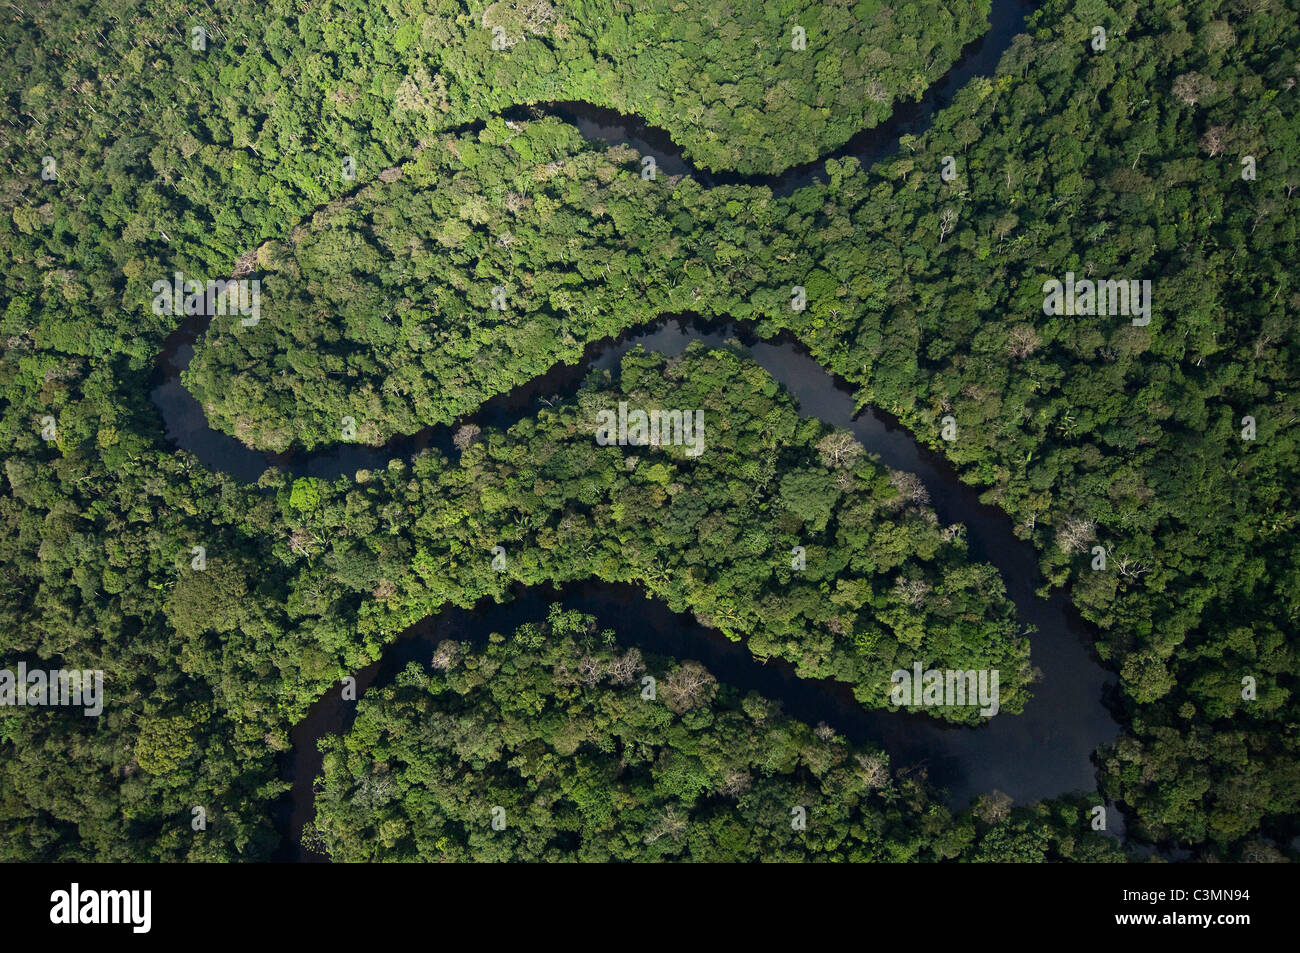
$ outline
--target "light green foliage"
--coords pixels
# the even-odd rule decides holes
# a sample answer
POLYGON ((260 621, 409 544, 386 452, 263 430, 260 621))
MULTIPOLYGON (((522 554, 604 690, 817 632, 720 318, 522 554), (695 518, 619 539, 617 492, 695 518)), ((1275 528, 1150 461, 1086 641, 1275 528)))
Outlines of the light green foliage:
POLYGON ((693 661, 677 663, 612 644, 617 632, 597 633, 594 619, 553 607, 545 624, 530 623, 481 647, 444 641, 431 676, 412 663, 392 685, 366 693, 350 731, 327 742, 316 826, 334 861, 735 861, 1121 860, 1117 843, 1087 830, 1077 803, 1022 809, 985 822, 968 811, 956 816, 935 802, 915 776, 894 777, 883 753, 850 745, 823 725, 815 729, 781 714, 776 704, 753 693, 744 698, 693 661), (649 675, 660 688, 656 700, 643 699, 639 681, 649 675), (803 808, 806 827, 796 827, 794 808, 803 808))
MULTIPOLYGON (((476 442, 455 462, 431 454, 354 482, 297 487, 276 471, 251 488, 206 471, 168 445, 147 396, 161 342, 177 321, 149 309, 151 283, 174 272, 218 278, 242 255, 285 309, 252 328, 214 324, 192 381, 221 427, 265 446, 324 442, 350 413, 364 442, 454 416, 605 336, 669 310, 752 321, 763 337, 788 330, 823 364, 944 454, 1038 547, 1044 569, 1096 628, 1098 654, 1119 673, 1125 733, 1101 753, 1103 793, 1132 809, 1131 833, 1188 843, 1208 860, 1260 855, 1261 832, 1289 833, 1300 801, 1294 684, 1297 613, 1297 231, 1296 12, 1283 2, 1163 5, 1050 0, 989 79, 973 81, 895 156, 863 171, 853 159, 829 161, 830 182, 776 200, 762 184, 705 190, 694 179, 642 181, 635 155, 586 148, 559 122, 481 121, 516 103, 581 97, 634 112, 669 130, 700 166, 769 172, 825 153, 931 83, 980 24, 969 3, 945 19, 936 5, 741 5, 683 17, 675 5, 497 5, 514 45, 495 53, 481 6, 384 4, 212 4, 214 39, 205 55, 180 42, 181 3, 97 5, 30 4, 0 25, 8 93, 0 248, 0 625, 6 658, 25 656, 107 671, 112 700, 100 719, 5 717, 0 739, 0 857, 49 861, 266 858, 277 838, 269 822, 290 725, 333 680, 375 657, 401 627, 450 600, 467 605, 515 580, 626 579, 807 673, 839 676, 874 704, 884 670, 937 635, 960 656, 1020 666, 1025 654, 995 575, 941 537, 921 506, 898 512, 869 459, 832 475, 819 450, 825 428, 799 420, 767 378, 735 356, 695 355, 687 377, 669 380, 654 358, 625 363, 621 390, 710 405, 733 420, 714 460, 666 456, 630 469, 590 439, 590 401, 613 396, 599 380, 565 407, 476 442), (1067 272, 1154 280, 1152 323, 1042 314, 1042 282, 1067 272), (954 596, 916 612, 893 593, 903 569, 954 596), (776 41, 809 12, 812 68, 776 41), (177 804, 203 804, 222 822, 195 838, 177 804), (483 295, 499 283, 520 297, 496 319, 483 295), (796 581, 785 566, 794 541, 808 546, 809 573, 796 581), (184 559, 197 539, 209 548, 208 570, 190 571, 184 559), (58 157, 58 183, 39 181, 39 157, 58 157), (1103 56, 1086 42, 1099 21, 1112 38, 1103 56), (488 564, 497 543, 512 552, 507 574, 488 564), (955 444, 937 438, 943 415, 960 423, 955 444), (1108 570, 1090 569, 1092 544, 1110 549, 1108 570), (212 715, 184 731, 173 719, 201 708, 212 715), (794 285, 808 289, 804 312, 789 309, 794 285), (340 176, 344 155, 357 159, 358 182, 340 176), (1245 414, 1259 422, 1254 442, 1239 437, 1245 414), (57 441, 40 439, 45 416, 57 418, 57 441), (938 175, 946 155, 957 157, 958 179, 938 175), (1240 178, 1244 155, 1258 161, 1256 180, 1240 178)), ((934 856, 981 859, 1041 857, 1041 836, 1014 823, 994 835, 905 802, 880 846, 890 858, 916 855, 913 823, 931 824, 934 856)), ((611 812, 576 734, 553 731, 596 826, 611 812)), ((672 762, 655 797, 703 797, 698 769, 672 762)), ((399 816, 377 838, 407 850, 399 816)))

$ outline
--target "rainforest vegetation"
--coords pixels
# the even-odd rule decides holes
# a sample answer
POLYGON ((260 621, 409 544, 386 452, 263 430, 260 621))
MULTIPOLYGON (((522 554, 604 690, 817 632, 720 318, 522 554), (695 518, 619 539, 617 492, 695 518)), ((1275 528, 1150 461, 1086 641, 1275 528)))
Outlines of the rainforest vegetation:
MULTIPOLYGON (((679 361, 635 352, 625 356, 617 389, 602 386, 599 373, 569 403, 522 422, 506 433, 482 430, 452 463, 437 451, 332 485, 310 478, 278 481, 282 538, 273 542, 274 557, 293 572, 286 599, 331 659, 345 660, 358 637, 375 654, 387 638, 448 602, 468 607, 486 596, 502 598, 510 585, 591 578, 639 583, 675 611, 685 611, 747 645, 756 656, 786 658, 802 676, 844 680, 868 708, 888 705, 891 673, 918 660, 938 668, 1000 670, 1002 710, 1019 711, 1030 675, 1027 645, 995 569, 967 560, 961 526, 941 526, 915 481, 870 462, 852 436, 800 416, 768 374, 728 350, 709 351, 696 342, 679 361), (594 438, 598 414, 624 401, 634 407, 701 407, 707 449, 694 458, 686 446, 600 447, 594 438)), ((167 612, 178 636, 201 639, 219 631, 228 652, 242 637, 246 607, 226 600, 229 591, 253 591, 259 571, 254 564, 211 559, 206 572, 183 574, 172 593, 167 612)), ((976 709, 932 709, 943 717, 977 723, 976 709)))
MULTIPOLYGON (((186 378, 214 425, 262 449, 331 445, 348 415, 366 444, 456 418, 601 339, 670 312, 749 322, 760 336, 790 333, 823 365, 950 460, 1037 550, 1047 586, 1065 587, 1117 679, 1124 734, 1098 753, 1099 792, 1123 806, 1131 838, 1187 847, 1202 859, 1282 858, 1300 827, 1298 480, 1300 17, 1284 0, 1046 0, 988 78, 974 77, 928 127, 868 169, 851 156, 826 160, 827 179, 781 197, 762 179, 708 189, 692 176, 647 176, 636 152, 585 142, 562 120, 498 115, 521 104, 582 99, 635 114, 670 134, 697 167, 761 176, 824 156, 931 85, 983 26, 987 3, 730 4, 462 3, 139 3, 17 5, 0 13, 7 116, 0 128, 0 458, 0 660, 105 671, 105 714, 0 707, 0 857, 7 859, 267 859, 279 840, 272 821, 290 729, 316 697, 379 653, 407 625, 447 604, 507 597, 509 586, 594 577, 629 582, 807 676, 845 681, 863 705, 882 708, 889 670, 910 659, 1001 668, 1004 718, 1032 694, 1032 648, 993 568, 968 556, 960 527, 939 526, 921 488, 810 418, 737 349, 693 350, 680 362, 642 354, 509 431, 463 431, 458 445, 330 483, 269 471, 252 487, 205 468, 170 444, 148 395, 158 351, 178 320, 148 307, 157 279, 249 275, 265 282, 261 323, 213 319, 186 378), (595 445, 595 412, 624 399, 705 410, 707 453, 595 445), (1153 282, 1152 317, 1044 314, 1043 283, 1067 276, 1153 282), (201 837, 189 825, 196 804, 211 820, 201 837)), ((624 659, 578 619, 553 619, 361 698, 353 731, 329 744, 320 838, 335 857, 840 857, 848 859, 1079 859, 1113 853, 1082 834, 1081 800, 954 815, 916 778, 861 786, 856 751, 718 689, 696 712, 641 708, 631 687, 559 678, 572 658, 624 659), (519 825, 504 839, 465 823, 484 803, 455 772, 471 761, 519 825), (837 829, 792 839, 786 801, 813 786, 837 829), (447 734, 514 739, 525 757, 442 743, 447 734), (546 829, 530 807, 546 802, 568 826, 546 829), (517 686, 525 683, 542 720, 523 719, 517 686), (653 740, 634 756, 617 740, 630 731, 653 740), (726 794, 733 769, 756 794, 726 794), (689 839, 663 827, 698 818, 689 839)), ((665 680, 691 660, 644 659, 665 680)))
MULTIPOLYGON (((49 468, 9 466, 19 524, 15 542, 60 539, 61 551, 42 543, 40 597, 76 610, 43 630, 36 657, 75 656, 117 675, 107 689, 116 697, 139 697, 140 711, 114 710, 120 743, 78 715, 53 725, 8 708, 4 725, 16 757, 6 763, 9 823, 39 856, 122 855, 140 847, 115 843, 117 827, 87 823, 73 843, 48 841, 50 818, 107 803, 134 812, 134 828, 152 856, 219 857, 222 850, 266 850, 272 836, 256 802, 281 792, 273 757, 288 748, 288 729, 329 686, 371 660, 407 625, 447 605, 507 598, 511 586, 596 578, 637 583, 657 598, 739 639, 757 656, 787 659, 802 676, 844 680, 867 707, 888 707, 891 672, 914 665, 1001 671, 1001 711, 1020 711, 1030 686, 1029 648, 995 569, 966 558, 962 527, 940 525, 915 479, 870 462, 852 436, 800 415, 773 379, 734 350, 710 350, 697 342, 678 360, 633 351, 624 358, 616 388, 605 372, 594 373, 573 400, 502 431, 459 432, 454 461, 437 450, 335 483, 270 471, 251 488, 177 461, 130 511, 104 498, 92 508, 104 522, 103 539, 68 512, 56 525, 31 511, 34 502, 55 497, 58 478, 49 468), (594 438, 598 413, 624 400, 636 406, 701 407, 707 451, 693 457, 685 446, 599 446, 594 438), (150 625, 95 649, 100 592, 117 596, 150 625), (189 802, 221 808, 223 836, 266 840, 219 845, 217 837, 195 842, 175 820, 189 802), (49 789, 50 772, 39 768, 61 750, 83 750, 85 758, 54 770, 87 774, 79 784, 49 789), (161 658, 172 689, 156 687, 161 658), (202 570, 190 556, 195 543, 205 548, 202 570)), ((940 717, 977 723, 977 708, 921 709, 940 717)))
POLYGON ((617 630, 600 630, 593 618, 555 608, 548 617, 477 646, 447 640, 437 646, 429 674, 413 662, 392 685, 365 694, 351 730, 326 742, 324 786, 312 839, 337 861, 529 860, 870 861, 1112 861, 1125 859, 1116 842, 1088 829, 1084 802, 1073 800, 1012 810, 998 798, 985 798, 957 815, 934 801, 918 775, 895 775, 880 751, 855 749, 824 724, 813 727, 783 715, 778 705, 754 693, 742 696, 693 660, 678 662, 619 648, 617 630))

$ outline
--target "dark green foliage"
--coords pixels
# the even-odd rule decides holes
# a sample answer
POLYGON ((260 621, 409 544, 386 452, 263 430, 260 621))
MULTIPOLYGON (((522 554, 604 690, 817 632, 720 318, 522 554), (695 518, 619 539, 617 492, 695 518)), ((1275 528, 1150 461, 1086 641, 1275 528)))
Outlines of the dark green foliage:
MULTIPOLYGON (((1129 807, 1135 834, 1189 843, 1211 859, 1269 856, 1260 834, 1289 839, 1300 802, 1295 695, 1297 612, 1297 216, 1297 13, 1279 0, 1172 5, 1050 0, 989 80, 974 80, 927 130, 870 170, 832 159, 829 182, 777 200, 763 186, 704 189, 693 179, 642 181, 634 155, 586 149, 558 122, 457 128, 518 102, 585 97, 636 112, 669 130, 702 165, 761 172, 819 155, 885 114, 860 94, 880 55, 887 97, 919 92, 978 28, 969 4, 948 21, 928 5, 905 5, 887 28, 879 4, 819 8, 839 56, 809 70, 775 41, 735 66, 733 24, 719 15, 717 46, 674 8, 563 7, 535 31, 521 6, 494 10, 524 40, 494 59, 480 7, 276 3, 217 5, 207 55, 189 49, 185 4, 45 5, 5 14, 4 241, 0 243, 0 623, 5 657, 105 670, 110 703, 99 720, 60 711, 0 711, 0 855, 14 859, 263 858, 275 839, 267 821, 290 724, 329 683, 373 657, 403 625, 443 604, 501 593, 509 580, 632 579, 769 654, 851 682, 869 702, 904 645, 945 646, 955 659, 1024 660, 1001 589, 915 507, 892 513, 889 481, 867 460, 841 471, 820 462, 821 427, 798 419, 763 377, 731 355, 696 355, 688 378, 669 382, 656 359, 633 358, 622 387, 702 403, 720 389, 731 428, 710 430, 719 460, 685 461, 668 448, 628 470, 590 440, 592 387, 572 406, 479 441, 454 464, 433 454, 353 482, 296 485, 271 472, 258 493, 171 451, 147 394, 154 360, 174 321, 148 309, 150 283, 175 271, 216 278, 252 249, 284 322, 212 330, 193 381, 221 426, 266 445, 321 441, 355 399, 364 440, 447 418, 579 351, 583 342, 682 308, 795 334, 820 361, 945 454, 1038 546, 1045 571, 1099 630, 1098 652, 1119 674, 1127 733, 1101 756, 1103 792, 1129 807), (1153 321, 1043 315, 1042 282, 1069 272, 1154 281, 1153 321), (957 594, 948 607, 909 608, 893 587, 911 570, 957 594), (500 281, 522 290, 520 312, 494 324, 483 294, 500 281), (782 567, 794 541, 809 546, 809 579, 796 583, 782 567), (425 141, 398 181, 367 186, 425 141), (338 174, 343 155, 356 157, 362 192, 338 174), (293 228, 320 205, 316 227, 338 246, 293 228), (490 569, 490 546, 507 546, 509 573, 490 569), (209 551, 208 576, 189 569, 192 546, 209 551), (41 156, 58 158, 58 182, 39 180, 41 156), (506 206, 515 185, 532 187, 533 205, 506 206), (209 831, 192 836, 193 806, 207 808, 209 831), (1097 23, 1110 31, 1104 54, 1087 43, 1097 23), (955 444, 938 439, 944 415, 960 425, 955 444), (1109 549, 1107 570, 1092 571, 1092 545, 1109 549), (806 288, 807 311, 789 309, 792 286, 806 288), (425 267, 420 286, 397 277, 409 266, 425 267), (947 155, 958 161, 953 183, 938 174, 947 155), (1245 415, 1258 421, 1255 441, 1240 438, 1245 415), (1258 161, 1256 180, 1239 176, 1246 155, 1258 161)), ((1041 857, 1033 820, 975 840, 936 821, 934 855, 988 859, 1041 857)), ((805 8, 753 4, 736 20, 782 40, 805 8)), ((900 832, 930 808, 917 799, 897 807, 900 832)))
MULTIPOLYGON (((488 431, 453 464, 432 454, 355 483, 322 488, 321 505, 309 515, 289 505, 283 518, 294 545, 277 547, 299 575, 298 585, 333 594, 339 603, 316 597, 311 614, 333 618, 353 603, 338 574, 315 568, 357 558, 339 543, 367 510, 390 525, 388 534, 362 536, 362 549, 388 582, 363 584, 388 596, 361 606, 361 633, 386 638, 449 601, 467 607, 485 595, 501 596, 512 582, 534 584, 594 578, 639 583, 675 611, 689 611, 760 656, 787 658, 802 676, 845 680, 868 708, 887 705, 891 672, 917 662, 945 669, 999 669, 1002 711, 1021 711, 1029 676, 1028 647, 995 569, 967 561, 962 533, 942 527, 932 511, 900 493, 887 471, 860 454, 836 467, 825 464, 816 445, 830 434, 824 424, 801 418, 767 373, 730 351, 706 349, 696 342, 678 360, 634 351, 624 358, 617 389, 594 376, 573 401, 518 424, 507 434, 488 431), (633 408, 698 408, 704 417, 702 453, 693 457, 684 446, 636 447, 598 446, 595 437, 599 412, 616 409, 622 400, 633 408), (790 568, 795 546, 804 546, 806 570, 790 568), (491 565, 497 545, 506 551, 504 571, 491 565), (940 598, 916 600, 915 590, 933 591, 940 598), (406 567, 386 557, 394 551, 406 554, 406 567)), ((924 709, 957 720, 979 722, 974 708, 924 709)))
POLYGON ((613 645, 617 632, 597 632, 594 618, 553 608, 545 624, 527 624, 509 636, 493 635, 482 649, 446 640, 436 648, 431 676, 412 663, 391 686, 366 693, 350 731, 325 744, 324 781, 315 826, 328 853, 336 861, 746 861, 1123 860, 1115 841, 1088 831, 1083 805, 1069 802, 1014 811, 952 813, 934 801, 919 778, 893 776, 886 755, 847 744, 826 725, 811 727, 781 714, 778 706, 754 693, 742 697, 693 660, 671 661, 613 645), (654 678, 654 700, 642 688, 645 678, 654 678))

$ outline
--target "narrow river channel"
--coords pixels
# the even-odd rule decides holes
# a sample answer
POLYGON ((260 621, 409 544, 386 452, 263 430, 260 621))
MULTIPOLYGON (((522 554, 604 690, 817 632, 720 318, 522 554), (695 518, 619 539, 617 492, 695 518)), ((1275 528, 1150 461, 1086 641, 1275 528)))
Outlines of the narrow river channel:
MULTIPOLYGON (((923 766, 932 782, 947 791, 949 804, 963 808, 973 796, 996 788, 1023 802, 1097 787, 1091 753, 1120 730, 1104 702, 1116 682, 1092 654, 1086 629, 1061 592, 1045 599, 1034 594, 1041 581, 1033 546, 1015 536, 1007 515, 982 503, 943 457, 922 446, 885 414, 871 410, 855 415, 851 389, 826 372, 794 340, 756 341, 743 326, 709 324, 677 316, 660 317, 616 340, 592 343, 577 366, 563 366, 485 404, 469 419, 483 426, 506 427, 573 389, 591 370, 616 369, 621 356, 633 346, 675 355, 695 339, 716 346, 736 337, 749 347, 753 358, 792 393, 802 413, 850 430, 882 464, 919 475, 943 524, 964 523, 972 558, 996 565, 1031 637, 1032 658, 1038 677, 1023 715, 1000 715, 979 728, 949 728, 923 716, 863 710, 841 682, 800 680, 785 662, 758 663, 745 648, 645 597, 636 587, 594 581, 553 591, 517 589, 511 602, 445 611, 414 625, 389 647, 382 659, 356 674, 359 691, 391 677, 412 660, 427 663, 437 642, 447 637, 474 642, 544 616, 550 600, 589 613, 643 651, 703 661, 722 681, 780 700, 789 714, 813 723, 825 721, 853 742, 878 744, 888 751, 896 767, 923 766)), ((271 465, 298 476, 345 477, 433 447, 454 455, 448 426, 433 427, 378 447, 344 445, 313 453, 272 454, 256 451, 209 427, 202 409, 180 380, 208 319, 188 318, 165 342, 151 396, 161 413, 168 440, 213 469, 252 483, 271 465)), ((865 167, 897 150, 899 135, 920 133, 972 76, 989 76, 1034 4, 1017 0, 994 0, 990 29, 918 103, 901 106, 890 122, 859 134, 832 157, 856 156, 865 167)), ((745 177, 696 171, 667 137, 636 119, 583 103, 556 103, 522 108, 525 115, 553 114, 574 123, 588 139, 627 144, 655 157, 664 173, 696 175, 706 186, 725 184, 765 185, 781 195, 824 179, 824 160, 771 177, 745 177)), ((293 749, 284 768, 293 788, 280 820, 286 836, 283 859, 317 859, 298 844, 303 826, 314 814, 313 782, 320 770, 319 737, 346 729, 355 708, 336 688, 315 704, 293 732, 293 749)), ((1114 833, 1123 833, 1119 812, 1112 811, 1114 833)))

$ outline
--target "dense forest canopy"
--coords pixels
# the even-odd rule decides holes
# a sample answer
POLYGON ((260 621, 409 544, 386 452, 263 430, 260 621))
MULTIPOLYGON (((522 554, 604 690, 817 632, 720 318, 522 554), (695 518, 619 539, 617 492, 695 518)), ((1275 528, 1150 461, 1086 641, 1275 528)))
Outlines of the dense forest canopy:
POLYGON ((365 695, 349 732, 326 742, 324 781, 312 840, 338 861, 499 860, 891 861, 1122 861, 1117 842, 1087 828, 1087 804, 1077 801, 1013 810, 994 797, 956 814, 934 801, 917 775, 895 775, 882 751, 855 749, 824 724, 809 726, 781 714, 779 705, 754 693, 742 696, 694 661, 676 662, 618 648, 616 630, 600 630, 591 616, 555 611, 481 647, 446 640, 436 647, 430 675, 412 663, 393 684, 365 695))
MULTIPOLYGON (((187 378, 215 425, 261 448, 329 445, 342 416, 354 416, 363 443, 453 419, 599 339, 679 310, 795 336, 818 361, 951 460, 1037 549, 1049 585, 1066 587, 1118 679, 1125 734, 1099 753, 1099 790, 1125 808, 1131 835, 1219 858, 1276 858, 1296 834, 1300 787, 1297 723, 1297 352, 1300 21, 1283 0, 1159 3, 1047 0, 989 78, 974 78, 929 126, 872 167, 830 158, 828 180, 779 198, 763 183, 705 188, 695 177, 647 176, 636 152, 585 143, 560 119, 510 120, 499 113, 521 104, 581 99, 631 112, 668 132, 698 168, 769 174, 827 154, 928 87, 984 27, 988 4, 739 4, 704 12, 672 3, 349 4, 121 3, 22 5, 0 12, 5 64, 0 263, 0 568, 3 659, 106 672, 104 716, 0 707, 0 855, 7 859, 266 859, 277 842, 271 819, 290 728, 316 696, 378 654, 406 625, 446 604, 505 597, 508 585, 593 577, 627 581, 801 671, 850 683, 862 704, 878 707, 889 668, 913 655, 1002 668, 1005 718, 1030 691, 1032 651, 993 568, 967 556, 959 528, 939 527, 922 494, 797 411, 771 379, 734 350, 692 351, 680 364, 634 353, 615 379, 594 378, 571 400, 513 428, 329 484, 270 471, 253 487, 206 469, 168 443, 148 393, 158 350, 179 319, 149 308, 158 278, 257 276, 266 294, 260 324, 214 319, 187 378), (628 396, 711 413, 709 454, 595 446, 593 412, 628 396), (1045 311, 1046 282, 1151 281, 1151 317, 1045 311), (199 838, 188 823, 195 804, 212 820, 199 838), (804 575, 789 570, 794 545, 808 551, 804 575)), ((935 803, 921 784, 906 798, 847 796, 832 809, 865 826, 854 842, 815 847, 856 857, 992 859, 990 836, 1053 845, 1022 856, 1093 856, 1050 830, 1078 804, 1037 807, 996 836, 970 815, 929 819, 935 803)), ((419 727, 430 711, 491 731, 496 686, 433 674, 367 698, 327 773, 332 799, 365 779, 362 757, 386 730, 404 746, 395 786, 445 759, 419 727)), ((445 846, 405 833, 413 818, 445 818, 464 799, 455 787, 391 804, 386 846, 401 856, 490 856, 500 845, 449 826, 445 846)), ((678 857, 793 850, 779 828, 731 843, 732 804, 695 803, 710 832, 678 857)), ((673 806, 657 793, 644 813, 582 842, 596 856, 645 856, 645 835, 673 806)), ((340 857, 375 849, 369 821, 331 801, 321 832, 340 857)), ((720 735, 664 738, 665 756, 763 735, 720 693, 720 735)), ((510 644, 561 659, 582 634, 575 621, 510 644)), ((606 769, 595 733, 591 758, 552 780, 565 790, 606 769)), ((808 764, 755 779, 755 791, 810 784, 808 764)), ((799 741, 843 780, 833 742, 799 741)), ((559 850, 540 830, 520 850, 559 850)), ((577 706, 614 704, 595 688, 577 706)))

